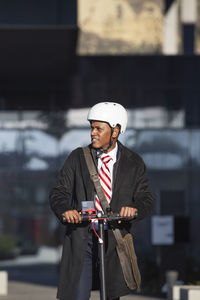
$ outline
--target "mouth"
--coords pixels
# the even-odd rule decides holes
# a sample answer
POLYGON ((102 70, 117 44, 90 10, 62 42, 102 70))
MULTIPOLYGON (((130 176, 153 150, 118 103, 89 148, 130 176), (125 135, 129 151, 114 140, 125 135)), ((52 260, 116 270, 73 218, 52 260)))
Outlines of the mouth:
POLYGON ((98 142, 98 139, 96 138, 91 138, 92 143, 98 142))

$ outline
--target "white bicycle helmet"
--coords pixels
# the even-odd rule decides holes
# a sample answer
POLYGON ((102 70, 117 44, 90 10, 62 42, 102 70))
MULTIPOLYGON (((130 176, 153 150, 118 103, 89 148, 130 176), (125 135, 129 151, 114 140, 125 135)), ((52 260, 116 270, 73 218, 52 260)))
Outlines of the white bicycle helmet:
POLYGON ((120 125, 120 133, 124 133, 126 129, 128 120, 127 113, 126 109, 120 104, 113 102, 100 102, 92 107, 89 111, 87 119, 89 121, 94 121, 92 120, 106 122, 113 128, 118 124, 120 125))

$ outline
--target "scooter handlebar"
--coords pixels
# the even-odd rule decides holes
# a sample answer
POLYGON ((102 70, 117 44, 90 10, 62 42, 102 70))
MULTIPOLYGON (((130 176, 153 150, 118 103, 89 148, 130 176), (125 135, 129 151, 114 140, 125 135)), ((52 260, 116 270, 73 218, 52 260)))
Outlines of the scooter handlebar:
MULTIPOLYGON (((96 220, 101 219, 105 219, 109 222, 122 220, 127 221, 133 220, 132 219, 137 217, 137 212, 136 212, 133 217, 121 216, 118 214, 112 214, 106 215, 108 214, 100 214, 99 216, 97 212, 97 215, 82 214, 81 217, 82 215, 82 221, 90 221, 95 219, 96 220)), ((63 215, 62 217, 62 222, 65 223, 68 221, 66 219, 63 215)))

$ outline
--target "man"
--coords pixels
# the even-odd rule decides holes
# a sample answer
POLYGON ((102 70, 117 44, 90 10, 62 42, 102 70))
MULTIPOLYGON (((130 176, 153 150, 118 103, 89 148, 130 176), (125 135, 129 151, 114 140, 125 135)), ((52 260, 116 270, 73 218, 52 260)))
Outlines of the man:
MULTIPOLYGON (((59 174, 57 184, 52 190, 50 194, 50 204, 52 209, 61 221, 64 215, 68 224, 66 227, 66 233, 64 241, 59 284, 58 289, 58 299, 63 300, 89 300, 92 286, 92 275, 93 261, 98 262, 98 256, 95 250, 97 241, 89 223, 82 222, 82 218, 79 212, 81 211, 83 201, 94 201, 95 209, 102 210, 101 205, 97 196, 87 168, 82 148, 76 148, 69 156, 59 174)), ((119 134, 125 132, 127 124, 127 113, 124 107, 118 103, 108 102, 103 102, 95 105, 91 108, 88 114, 88 120, 91 126, 91 144, 89 145, 92 156, 99 174, 101 184, 112 212, 120 213, 120 216, 134 217, 137 211, 137 220, 142 219, 152 211, 153 205, 153 196, 148 184, 148 180, 145 171, 145 166, 139 155, 131 151, 122 145, 118 140, 119 134)), ((112 231, 107 224, 105 228, 106 244, 105 262, 106 276, 106 283, 108 299, 117 299, 131 292, 125 282, 119 259, 116 250, 116 241, 112 231)), ((122 234, 130 230, 132 221, 129 222, 121 221, 115 225, 121 230, 122 234)))

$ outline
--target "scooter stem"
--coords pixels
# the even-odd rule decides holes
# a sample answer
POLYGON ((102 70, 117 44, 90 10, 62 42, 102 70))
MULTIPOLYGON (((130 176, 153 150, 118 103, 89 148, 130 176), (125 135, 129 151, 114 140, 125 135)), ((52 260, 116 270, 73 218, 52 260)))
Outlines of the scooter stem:
POLYGON ((100 239, 104 242, 99 242, 100 246, 100 263, 101 281, 101 291, 102 295, 101 295, 102 300, 106 300, 107 299, 106 294, 106 288, 105 271, 105 254, 104 237, 104 220, 100 220, 102 219, 98 220, 99 226, 99 231, 100 239))

